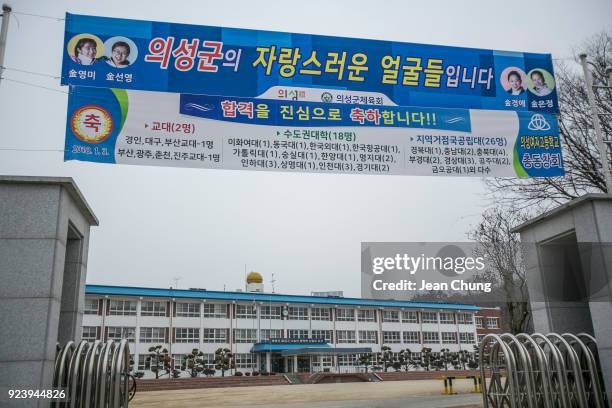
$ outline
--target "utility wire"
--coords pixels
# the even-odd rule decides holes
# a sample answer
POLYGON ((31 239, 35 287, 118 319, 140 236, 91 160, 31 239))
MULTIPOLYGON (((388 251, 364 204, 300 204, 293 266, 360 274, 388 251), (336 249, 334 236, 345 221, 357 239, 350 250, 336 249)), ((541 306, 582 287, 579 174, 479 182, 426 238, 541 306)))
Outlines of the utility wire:
POLYGON ((16 80, 4 77, 1 77, 0 79, 7 81, 38 88, 44 89, 60 93, 67 94, 68 94, 68 92, 48 87, 35 84, 23 81, 16 80))
POLYGON ((13 11, 10 13, 15 14, 22 15, 26 16, 42 18, 54 20, 59 21, 63 21, 66 19, 56 17, 43 15, 28 13, 13 11))
POLYGON ((51 74, 31 71, 20 69, 9 67, 4 66, 0 66, 0 69, 8 70, 18 72, 47 77, 55 79, 60 79, 60 76, 56 76, 51 74))

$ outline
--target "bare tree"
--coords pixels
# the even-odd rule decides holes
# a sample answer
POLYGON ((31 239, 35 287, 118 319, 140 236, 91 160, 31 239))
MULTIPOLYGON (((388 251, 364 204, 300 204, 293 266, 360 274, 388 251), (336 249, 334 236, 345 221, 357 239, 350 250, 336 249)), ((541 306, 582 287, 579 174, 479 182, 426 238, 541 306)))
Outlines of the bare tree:
MULTIPOLYGON (((590 192, 607 192, 601 165, 601 160, 593 127, 592 115, 587 96, 582 70, 576 56, 574 61, 568 63, 562 61, 556 64, 556 85, 558 93, 560 110, 559 125, 562 144, 564 165, 566 173, 565 177, 520 179, 514 178, 493 178, 485 181, 492 198, 503 204, 513 204, 523 208, 537 208, 544 210, 590 192)), ((602 32, 589 39, 576 49, 575 55, 586 51, 590 61, 595 65, 594 80, 600 85, 605 84, 605 68, 612 65, 612 32, 602 32)), ((600 112, 607 114, 600 117, 605 140, 612 140, 612 90, 600 88, 595 93, 600 112)))
POLYGON ((525 271, 520 252, 521 246, 518 234, 511 232, 512 228, 527 220, 527 216, 518 211, 507 210, 502 207, 496 207, 485 211, 480 222, 468 236, 481 245, 479 249, 488 260, 487 264, 489 267, 480 278, 485 281, 496 283, 504 299, 502 309, 512 332, 517 333, 530 331, 531 317, 525 271))

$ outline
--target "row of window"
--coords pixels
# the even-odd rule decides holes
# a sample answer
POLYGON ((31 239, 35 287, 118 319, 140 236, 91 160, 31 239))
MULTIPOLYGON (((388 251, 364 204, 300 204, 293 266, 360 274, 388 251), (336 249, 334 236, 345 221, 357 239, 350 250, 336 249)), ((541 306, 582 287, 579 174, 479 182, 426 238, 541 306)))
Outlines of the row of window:
MULTIPOLYGON (((202 307, 202 316, 206 318, 228 318, 228 304, 206 304, 177 302, 176 307, 176 316, 185 317, 200 317, 200 307, 202 307)), ((421 312, 421 323, 462 324, 473 324, 473 313, 434 312, 421 312)), ((287 318, 291 320, 313 320, 328 321, 332 320, 331 308, 291 306, 287 308, 287 318)), ((336 321, 345 321, 377 322, 376 310, 370 309, 336 308, 336 321)), ((382 322, 419 323, 419 315, 417 311, 406 311, 382 310, 382 322)), ((108 315, 137 315, 137 301, 127 300, 110 300, 109 305, 108 315)), ((168 302, 153 301, 141 301, 140 314, 144 316, 168 316, 168 302)), ((243 319, 257 319, 256 305, 236 305, 235 317, 243 319)), ((261 306, 261 319, 283 319, 283 306, 261 306)), ((98 314, 98 299, 86 299, 85 314, 98 314)))
POLYGON ((496 317, 486 317, 485 321, 483 316, 476 316, 475 319, 475 323, 477 328, 481 328, 485 327, 482 322, 486 322, 486 328, 499 328, 499 319, 496 317))
MULTIPOLYGON (((415 331, 382 331, 382 344, 396 343, 417 344, 438 344, 441 338, 442 344, 474 343, 474 334, 470 333, 415 331)), ((200 340, 200 328, 175 328, 173 342, 178 343, 228 343, 229 329, 221 328, 206 328, 202 330, 202 340, 200 340)), ((352 331, 348 330, 336 330, 336 343, 358 343, 379 344, 378 331, 366 330, 352 331)), ((322 339, 329 343, 333 342, 333 330, 311 330, 287 329, 287 337, 291 339, 305 339, 309 338, 322 339)), ((166 343, 168 339, 168 333, 165 327, 141 327, 139 342, 144 343, 166 343)), ((114 340, 127 339, 131 342, 135 342, 135 327, 108 327, 107 339, 114 340)), ((254 343, 258 341, 256 329, 233 329, 233 343, 254 343)), ((100 327, 90 326, 84 326, 82 334, 84 340, 93 341, 100 338, 100 327)), ((277 338, 283 338, 283 329, 262 329, 260 341, 266 341, 277 338)))

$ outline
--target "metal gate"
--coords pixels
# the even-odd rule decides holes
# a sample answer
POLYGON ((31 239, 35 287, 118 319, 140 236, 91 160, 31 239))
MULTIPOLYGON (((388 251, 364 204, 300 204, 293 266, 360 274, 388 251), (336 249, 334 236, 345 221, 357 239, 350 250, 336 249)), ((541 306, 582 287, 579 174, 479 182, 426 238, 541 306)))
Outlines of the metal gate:
POLYGON ((99 341, 91 342, 83 341, 76 343, 71 341, 59 349, 56 356, 53 387, 65 390, 66 398, 62 401, 53 403, 52 408, 60 407, 81 408, 125 408, 135 392, 135 380, 130 381, 130 361, 128 341, 124 339, 118 342, 112 341, 103 342, 99 341))
POLYGON ((550 333, 546 335, 537 333, 530 335, 524 333, 515 335, 507 333, 502 335, 490 334, 485 336, 479 346, 479 358, 483 383, 482 393, 484 408, 608 408, 608 403, 605 393, 601 368, 599 364, 596 341, 592 336, 582 333, 577 335, 550 333), (486 381, 488 375, 490 380, 486 381))

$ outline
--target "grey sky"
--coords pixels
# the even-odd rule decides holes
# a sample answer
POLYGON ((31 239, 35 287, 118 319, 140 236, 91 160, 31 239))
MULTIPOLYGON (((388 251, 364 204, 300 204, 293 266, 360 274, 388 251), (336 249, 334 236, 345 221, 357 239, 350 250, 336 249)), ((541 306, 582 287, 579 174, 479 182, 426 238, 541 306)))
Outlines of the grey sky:
MULTIPOLYGON (((344 290, 346 295, 359 296, 361 241, 460 241, 486 205, 481 180, 465 178, 300 174, 143 167, 72 162, 62 162, 62 152, 0 151, 0 174, 73 176, 102 223, 91 234, 88 283, 168 287, 174 277, 182 277, 178 286, 231 290, 243 287, 244 265, 263 274, 268 291, 271 274, 275 273, 277 292, 308 293, 312 290, 344 290)), ((389 1, 179 1, 172 5, 167 1, 13 1, 8 2, 14 11, 63 18, 65 11, 82 14, 185 23, 508 50, 552 53, 554 58, 567 58, 582 39, 611 26, 612 1, 439 1, 435 2, 389 1)), ((2 80, 0 87, 0 149, 63 149, 67 94, 2 80)), ((11 20, 5 66, 59 76, 62 54, 63 22, 18 14, 11 20)), ((4 77, 65 91, 56 79, 6 70, 4 77)))

